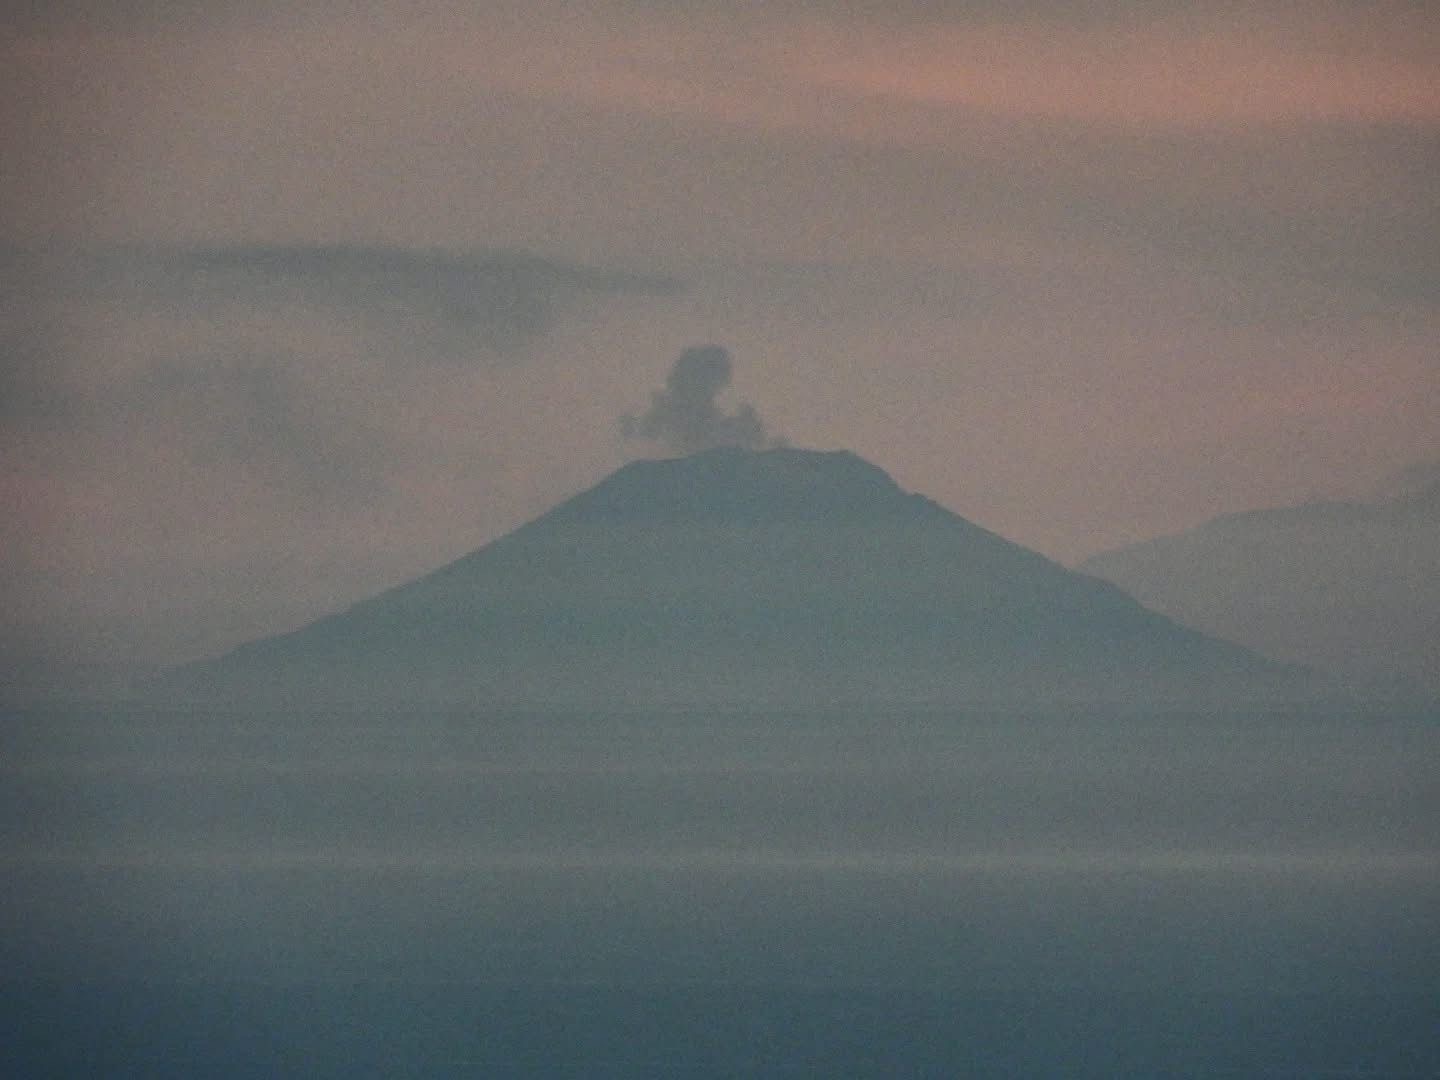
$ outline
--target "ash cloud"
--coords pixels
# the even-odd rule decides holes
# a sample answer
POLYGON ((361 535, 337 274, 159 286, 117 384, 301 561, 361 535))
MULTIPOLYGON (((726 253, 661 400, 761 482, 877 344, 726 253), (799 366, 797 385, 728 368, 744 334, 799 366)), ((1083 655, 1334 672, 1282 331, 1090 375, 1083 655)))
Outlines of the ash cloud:
POLYGON ((640 416, 627 415, 621 419, 622 432, 627 438, 652 440, 680 453, 691 453, 722 446, 761 449, 784 445, 783 440, 770 436, 754 407, 743 402, 732 412, 724 412, 717 404, 717 397, 731 385, 732 362, 728 351, 720 346, 708 345, 688 348, 678 358, 667 377, 664 389, 653 393, 650 408, 640 416))

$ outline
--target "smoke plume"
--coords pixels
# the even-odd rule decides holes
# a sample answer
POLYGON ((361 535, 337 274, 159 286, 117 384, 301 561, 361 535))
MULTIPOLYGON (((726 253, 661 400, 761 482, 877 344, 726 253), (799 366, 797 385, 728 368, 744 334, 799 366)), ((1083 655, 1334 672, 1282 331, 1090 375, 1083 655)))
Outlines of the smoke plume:
POLYGON ((743 402, 731 413, 723 412, 716 404, 717 397, 730 385, 732 366, 729 352, 720 346, 709 345, 688 348, 680 355, 668 376, 664 389, 653 393, 650 408, 641 416, 624 416, 620 424, 626 437, 649 439, 681 453, 690 453, 721 446, 761 449, 783 444, 781 440, 770 437, 753 406, 743 402))

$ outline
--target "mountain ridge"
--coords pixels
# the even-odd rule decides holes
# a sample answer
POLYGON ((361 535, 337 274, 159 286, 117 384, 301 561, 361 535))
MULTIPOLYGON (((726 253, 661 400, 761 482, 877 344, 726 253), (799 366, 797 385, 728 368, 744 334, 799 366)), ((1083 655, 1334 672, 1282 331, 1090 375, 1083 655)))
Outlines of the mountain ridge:
POLYGON ((1433 483, 1374 501, 1322 501, 1222 515, 1183 532, 1127 545, 1088 558, 1077 569, 1116 583, 1146 605, 1194 628, 1250 646, 1278 659, 1320 668, 1371 692, 1390 688, 1406 693, 1440 693, 1440 557, 1440 482, 1433 483))

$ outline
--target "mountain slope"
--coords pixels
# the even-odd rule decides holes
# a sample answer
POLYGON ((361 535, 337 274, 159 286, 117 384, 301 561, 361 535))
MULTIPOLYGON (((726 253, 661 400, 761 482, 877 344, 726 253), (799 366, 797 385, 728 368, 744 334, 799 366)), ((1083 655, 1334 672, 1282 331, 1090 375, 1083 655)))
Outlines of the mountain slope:
POLYGON ((1081 570, 1114 582, 1150 606, 1186 624, 1286 659, 1355 680, 1409 680, 1440 692, 1440 482, 1378 504, 1325 502, 1225 516, 1180 535, 1149 541, 1096 556, 1082 564, 1081 570))
POLYGON ((636 462, 501 539, 439 570, 288 635, 263 640, 183 671, 180 681, 201 692, 373 698, 642 703, 997 700, 1183 698, 1220 688, 1254 690, 1292 676, 1249 652, 1173 624, 1106 583, 1072 572, 899 488, 884 472, 849 453, 721 449, 679 459, 636 462))

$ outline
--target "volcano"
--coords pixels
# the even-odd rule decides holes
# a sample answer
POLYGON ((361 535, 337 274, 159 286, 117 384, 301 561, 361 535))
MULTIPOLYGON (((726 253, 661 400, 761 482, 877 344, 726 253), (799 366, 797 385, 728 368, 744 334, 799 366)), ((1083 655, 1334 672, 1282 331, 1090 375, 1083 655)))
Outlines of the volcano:
POLYGON ((1112 584, 1069 570, 899 487, 884 471, 849 452, 721 448, 677 459, 636 461, 515 531, 427 575, 374 596, 297 631, 256 641, 171 673, 170 688, 209 697, 347 701, 636 706, 877 703, 1193 702, 1198 698, 1267 695, 1295 685, 1300 673, 1153 613, 1112 584))

